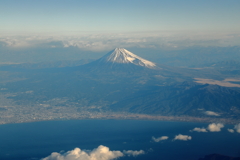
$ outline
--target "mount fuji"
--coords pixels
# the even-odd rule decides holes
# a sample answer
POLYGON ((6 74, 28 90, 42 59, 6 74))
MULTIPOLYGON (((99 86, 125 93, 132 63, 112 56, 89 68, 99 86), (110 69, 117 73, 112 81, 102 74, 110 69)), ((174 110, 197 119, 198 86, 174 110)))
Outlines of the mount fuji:
POLYGON ((150 61, 140 57, 129 51, 123 48, 116 48, 105 55, 99 59, 96 60, 88 64, 84 65, 86 67, 92 71, 101 69, 102 70, 109 70, 113 71, 125 70, 132 71, 138 69, 138 70, 141 69, 141 70, 145 69, 149 69, 154 70, 159 68, 156 64, 150 61))
POLYGON ((101 58, 97 60, 100 62, 107 63, 130 63, 136 65, 145 67, 150 68, 155 68, 156 66, 156 64, 152 62, 142 58, 123 48, 116 48, 116 49, 110 52, 101 58))

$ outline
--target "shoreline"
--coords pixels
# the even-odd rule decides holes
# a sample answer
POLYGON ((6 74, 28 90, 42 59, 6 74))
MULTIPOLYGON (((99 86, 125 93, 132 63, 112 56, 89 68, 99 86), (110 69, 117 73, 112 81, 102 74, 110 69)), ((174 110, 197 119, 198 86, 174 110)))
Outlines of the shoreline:
POLYGON ((12 120, 8 119, 8 121, 4 121, 0 120, 0 125, 9 124, 28 123, 36 122, 51 121, 58 121, 77 120, 126 120, 140 120, 159 121, 167 121, 184 122, 203 123, 216 123, 231 124, 235 124, 240 123, 240 119, 219 118, 209 117, 200 117, 180 116, 172 116, 152 115, 143 114, 125 113, 120 113, 112 112, 110 113, 91 113, 88 115, 77 117, 63 117, 57 118, 50 117, 41 119, 36 118, 30 119, 20 120, 12 120))

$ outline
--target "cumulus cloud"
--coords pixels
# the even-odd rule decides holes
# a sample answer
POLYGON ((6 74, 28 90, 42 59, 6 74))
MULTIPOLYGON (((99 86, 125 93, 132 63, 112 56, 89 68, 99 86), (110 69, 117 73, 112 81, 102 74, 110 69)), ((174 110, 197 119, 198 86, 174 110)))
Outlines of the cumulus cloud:
POLYGON ((75 148, 75 149, 62 154, 60 153, 54 152, 50 155, 49 156, 42 159, 40 160, 112 160, 121 157, 126 156, 124 155, 131 156, 137 156, 145 153, 143 150, 137 151, 130 150, 121 152, 122 151, 110 151, 108 147, 101 145, 98 148, 94 149, 91 151, 84 151, 79 148, 75 148))
POLYGON ((202 132, 209 132, 205 129, 207 128, 199 128, 197 127, 192 130, 189 131, 193 132, 191 131, 202 132))
POLYGON ((175 140, 180 140, 187 141, 192 139, 192 137, 191 136, 179 134, 180 135, 176 135, 174 139, 175 140))
POLYGON ((235 124, 234 128, 236 131, 236 132, 240 133, 240 123, 236 125, 235 124))
POLYGON ((156 138, 153 136, 152 139, 154 142, 159 142, 163 140, 167 140, 169 137, 168 136, 164 136, 156 138))
POLYGON ((217 113, 212 111, 206 111, 205 114, 211 116, 221 116, 217 113))
POLYGON ((221 127, 222 128, 225 126, 221 123, 213 123, 208 125, 208 130, 211 132, 217 132, 221 131, 221 127))
POLYGON ((230 133, 234 133, 234 130, 232 129, 227 129, 230 133))

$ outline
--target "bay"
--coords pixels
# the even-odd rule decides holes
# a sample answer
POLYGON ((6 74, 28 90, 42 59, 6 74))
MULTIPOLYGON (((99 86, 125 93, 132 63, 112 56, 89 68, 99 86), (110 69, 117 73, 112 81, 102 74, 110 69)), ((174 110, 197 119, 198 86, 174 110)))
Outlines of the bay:
POLYGON ((139 160, 156 160, 160 159, 169 160, 197 160, 205 155, 216 153, 231 156, 240 156, 240 133, 231 133, 226 129, 235 127, 232 125, 227 125, 219 132, 191 132, 191 130, 196 127, 208 127, 207 123, 178 122, 162 121, 125 120, 69 120, 67 121, 49 121, 26 123, 0 125, 0 159, 7 160, 27 160, 40 159, 48 156, 53 152, 66 152, 72 150, 77 147, 83 150, 92 150, 100 145, 108 147, 112 150, 116 150, 120 151, 127 150, 144 150, 145 154, 134 157, 132 156, 125 156, 118 159, 122 160, 134 159, 139 160), (192 137, 192 139, 187 141, 173 140, 177 134, 187 135, 192 137), (167 136, 170 138, 159 142, 155 142, 152 140, 152 136, 156 137, 167 136))

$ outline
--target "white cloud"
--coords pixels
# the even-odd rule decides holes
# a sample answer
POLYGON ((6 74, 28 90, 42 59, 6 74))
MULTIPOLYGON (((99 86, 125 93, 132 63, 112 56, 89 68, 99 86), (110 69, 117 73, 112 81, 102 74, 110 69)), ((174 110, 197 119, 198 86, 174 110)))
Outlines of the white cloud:
POLYGON ((206 111, 205 114, 211 116, 221 116, 217 113, 212 111, 206 111))
POLYGON ((229 132, 234 133, 234 130, 232 129, 227 129, 229 132))
POLYGON ((217 132, 221 131, 221 127, 222 128, 225 126, 221 123, 219 123, 215 124, 217 123, 213 123, 208 125, 208 130, 211 132, 217 132))
POLYGON ((193 132, 191 131, 202 132, 207 132, 206 128, 196 128, 198 127, 194 128, 195 129, 189 131, 193 132))
POLYGON ((175 140, 183 140, 184 141, 191 140, 193 138, 191 136, 179 134, 180 135, 176 135, 174 139, 175 140))
POLYGON ((153 136, 152 139, 154 142, 159 142, 163 140, 167 140, 169 137, 168 136, 164 136, 156 138, 153 136))
POLYGON ((236 132, 240 133, 240 123, 236 125, 235 124, 234 128, 236 131, 236 132))
POLYGON ((143 154, 144 154, 146 153, 142 150, 137 151, 129 150, 126 151, 125 149, 123 152, 125 155, 131 156, 135 156, 133 157, 143 154))
POLYGON ((75 149, 62 154, 60 153, 54 152, 50 155, 49 156, 42 159, 40 160, 112 160, 121 157, 126 156, 124 155, 131 156, 137 156, 141 154, 145 154, 145 152, 143 150, 137 151, 130 150, 121 152, 122 151, 110 151, 108 147, 101 145, 98 148, 94 149, 91 151, 84 151, 79 148, 75 148, 75 149))

